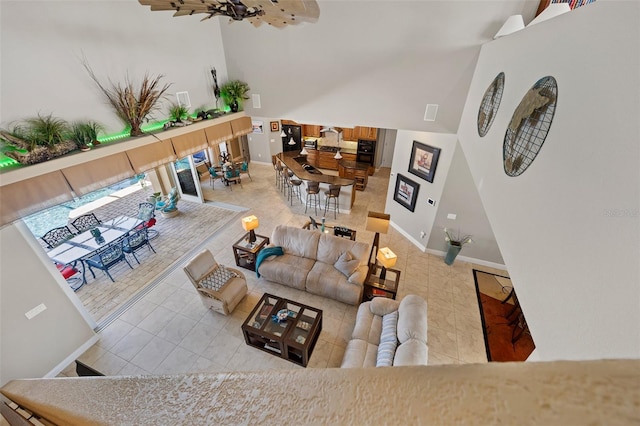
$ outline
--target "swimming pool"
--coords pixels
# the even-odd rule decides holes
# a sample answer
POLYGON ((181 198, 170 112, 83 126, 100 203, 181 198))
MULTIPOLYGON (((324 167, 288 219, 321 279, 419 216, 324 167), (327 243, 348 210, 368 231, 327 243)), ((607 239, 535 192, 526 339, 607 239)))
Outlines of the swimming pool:
POLYGON ((125 188, 134 185, 139 185, 140 176, 136 176, 122 181, 112 185, 84 195, 71 201, 40 211, 22 219, 30 230, 32 234, 38 238, 45 234, 48 231, 54 228, 64 226, 69 222, 69 213, 73 210, 125 188))

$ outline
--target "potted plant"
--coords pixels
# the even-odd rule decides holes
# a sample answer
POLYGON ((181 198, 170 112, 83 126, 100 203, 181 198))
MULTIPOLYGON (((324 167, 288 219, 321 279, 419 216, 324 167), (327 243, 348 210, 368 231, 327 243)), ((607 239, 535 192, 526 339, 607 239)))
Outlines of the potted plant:
POLYGON ((448 250, 444 260, 447 265, 451 265, 465 244, 473 242, 470 235, 465 235, 461 237, 459 231, 454 232, 445 228, 444 230, 445 236, 445 240, 448 245, 448 250))
POLYGON ((8 129, 0 129, 0 139, 2 143, 2 151, 9 157, 14 159, 22 164, 36 164, 67 153, 76 149, 74 142, 67 139, 68 125, 65 120, 54 117, 50 114, 46 116, 38 114, 38 116, 25 119, 13 125, 8 129))
POLYGON ((74 122, 71 126, 69 133, 69 138, 76 144, 77 148, 83 151, 87 151, 91 149, 89 145, 91 142, 87 133, 86 123, 82 122, 74 122))
POLYGON ((139 87, 135 87, 132 81, 126 75, 124 84, 109 82, 108 86, 103 85, 90 67, 86 61, 82 63, 92 79, 97 85, 109 103, 115 111, 117 116, 130 127, 130 136, 139 136, 143 134, 141 126, 144 121, 152 112, 158 108, 157 104, 159 100, 163 98, 165 93, 171 84, 159 85, 163 75, 152 76, 145 74, 139 87))
POLYGON ((184 106, 177 103, 172 103, 169 108, 170 118, 172 120, 179 123, 182 122, 182 118, 188 119, 189 115, 189 111, 187 107, 184 106))
POLYGON ((91 121, 85 121, 84 126, 86 134, 92 146, 100 145, 100 142, 98 140, 98 135, 102 132, 104 132, 104 128, 99 122, 91 121))
POLYGON ((239 80, 231 80, 221 86, 220 93, 222 97, 226 104, 230 107, 232 112, 237 112, 242 105, 243 100, 250 99, 247 95, 250 89, 247 83, 239 80))

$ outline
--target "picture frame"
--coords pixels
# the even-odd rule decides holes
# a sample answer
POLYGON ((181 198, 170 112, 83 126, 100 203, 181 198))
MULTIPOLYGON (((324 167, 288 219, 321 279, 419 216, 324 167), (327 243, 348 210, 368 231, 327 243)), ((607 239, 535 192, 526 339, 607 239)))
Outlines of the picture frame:
POLYGON ((419 183, 415 182, 403 175, 398 173, 394 193, 394 200, 412 212, 414 212, 419 190, 420 186, 419 183))
POLYGON ((414 140, 413 143, 411 157, 408 171, 413 174, 431 183, 433 183, 435 173, 441 149, 424 144, 414 140))
POLYGON ((252 121, 252 125, 253 133, 259 133, 259 134, 263 133, 263 121, 253 120, 252 121))
POLYGON ((271 132, 276 132, 280 131, 279 121, 272 121, 271 120, 270 125, 271 132))

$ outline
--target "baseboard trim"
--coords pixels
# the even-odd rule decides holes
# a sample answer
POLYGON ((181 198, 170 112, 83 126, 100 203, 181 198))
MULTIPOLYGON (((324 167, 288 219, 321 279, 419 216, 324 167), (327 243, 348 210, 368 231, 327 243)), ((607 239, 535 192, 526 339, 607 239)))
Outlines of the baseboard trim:
POLYGON ((390 225, 397 231, 401 234, 416 246, 424 252, 426 250, 426 246, 422 245, 419 241, 415 239, 398 225, 396 224, 391 220, 390 225))
MULTIPOLYGON (((475 264, 494 268, 503 270, 507 270, 506 265, 488 261, 480 259, 463 256, 458 255, 456 258, 462 261, 475 264)), ((430 249, 426 249, 427 253, 444 257, 446 254, 446 252, 438 250, 430 249)))
POLYGON ((60 363, 47 373, 44 377, 47 378, 57 377, 67 366, 73 362, 78 358, 91 347, 99 340, 99 335, 95 333, 92 337, 79 347, 67 357, 60 363))

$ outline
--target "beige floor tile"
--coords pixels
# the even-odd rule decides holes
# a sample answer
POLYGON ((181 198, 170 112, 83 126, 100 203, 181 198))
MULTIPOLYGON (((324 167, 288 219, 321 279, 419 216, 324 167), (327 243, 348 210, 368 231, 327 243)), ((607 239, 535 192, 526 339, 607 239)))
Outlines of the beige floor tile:
POLYGON ((108 350, 110 349, 125 336, 134 328, 134 326, 124 321, 120 318, 118 318, 106 328, 102 330, 99 334, 99 339, 97 345, 103 348, 108 350))
POLYGON ((123 366, 123 368, 119 371, 118 375, 121 376, 142 376, 151 375, 152 373, 131 363, 128 363, 123 366))
POLYGON ((183 338, 179 343, 179 346, 190 351, 204 356, 206 350, 219 333, 220 329, 212 327, 208 324, 202 323, 196 323, 193 327, 183 338))
POLYGON ((236 351, 240 345, 245 345, 244 340, 238 337, 229 334, 224 331, 220 331, 216 336, 216 337, 205 350, 202 356, 221 365, 226 366, 233 357, 236 351))
POLYGON ((178 345, 183 339, 194 327, 198 323, 194 320, 180 314, 176 314, 157 334, 157 336, 178 345))
POLYGON ((175 349, 176 345, 168 341, 155 336, 131 359, 131 363, 132 363, 148 371, 155 371, 165 358, 175 349))
POLYGON ((459 364, 459 361, 455 358, 439 353, 429 348, 428 361, 428 365, 438 365, 455 364, 459 364))
POLYGON ((105 375, 118 375, 124 366, 128 364, 127 361, 109 352, 106 352, 99 358, 94 362, 90 364, 92 367, 105 375))
POLYGON ((429 349, 456 359, 459 359, 458 353, 456 333, 440 329, 434 326, 429 326, 428 331, 428 343, 429 349))
POLYGON ((154 371, 155 374, 176 374, 189 372, 193 371, 193 366, 198 358, 200 356, 181 347, 177 347, 171 352, 167 356, 154 371))
POLYGON ((110 352, 117 355, 125 360, 129 361, 143 349, 153 337, 152 334, 139 328, 133 328, 130 332, 115 344, 110 350, 110 352))
POLYGON ((140 328, 150 333, 155 335, 166 326, 172 319, 176 314, 176 312, 163 306, 158 306, 144 319, 138 324, 138 328, 140 328))
POLYGON ((158 305, 147 300, 143 299, 136 303, 118 318, 134 326, 136 326, 154 310, 158 305))

